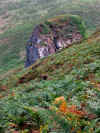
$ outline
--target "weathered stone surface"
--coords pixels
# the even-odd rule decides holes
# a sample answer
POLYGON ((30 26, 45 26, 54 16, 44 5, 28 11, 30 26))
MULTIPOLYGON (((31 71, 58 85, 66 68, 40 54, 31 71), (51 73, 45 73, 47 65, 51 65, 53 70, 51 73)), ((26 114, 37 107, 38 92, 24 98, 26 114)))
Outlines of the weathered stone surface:
POLYGON ((31 65, 38 59, 39 59, 38 48, 37 48, 33 45, 27 45, 26 48, 26 59, 27 57, 25 67, 29 67, 31 65))
POLYGON ((85 29, 83 23, 80 18, 76 16, 71 16, 64 15, 48 20, 42 24, 37 25, 34 29, 30 38, 27 43, 26 48, 26 60, 25 67, 27 67, 33 64, 37 59, 42 58, 51 54, 54 54, 57 50, 65 48, 73 44, 74 43, 78 42, 83 38, 85 33, 85 29))

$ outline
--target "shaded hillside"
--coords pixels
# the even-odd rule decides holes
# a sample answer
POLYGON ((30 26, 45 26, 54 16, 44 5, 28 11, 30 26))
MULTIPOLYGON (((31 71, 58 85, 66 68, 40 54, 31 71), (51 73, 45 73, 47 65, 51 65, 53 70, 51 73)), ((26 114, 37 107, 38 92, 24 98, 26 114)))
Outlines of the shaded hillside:
POLYGON ((83 0, 85 1, 79 0, 33 0, 16 0, 0 0, 0 33, 3 33, 1 34, 0 35, 0 55, 1 53, 0 60, 0 74, 12 69, 10 68, 13 68, 19 66, 19 65, 24 63, 25 52, 24 49, 26 42, 28 39, 35 25, 40 23, 40 22, 57 15, 69 13, 82 16, 89 30, 94 29, 99 26, 100 22, 100 5, 99 7, 100 3, 99 0, 83 0))
POLYGON ((19 132, 23 131, 28 133, 37 131, 42 133, 46 132, 53 133, 51 132, 60 133, 73 133, 71 132, 80 133, 100 133, 100 120, 99 122, 100 114, 100 55, 100 32, 98 31, 92 35, 88 40, 84 41, 80 44, 74 45, 55 54, 39 60, 33 65, 30 68, 22 70, 18 69, 7 77, 0 81, 0 86, 1 90, 0 97, 1 97, 0 102, 0 131, 6 130, 11 133, 15 131, 19 132))

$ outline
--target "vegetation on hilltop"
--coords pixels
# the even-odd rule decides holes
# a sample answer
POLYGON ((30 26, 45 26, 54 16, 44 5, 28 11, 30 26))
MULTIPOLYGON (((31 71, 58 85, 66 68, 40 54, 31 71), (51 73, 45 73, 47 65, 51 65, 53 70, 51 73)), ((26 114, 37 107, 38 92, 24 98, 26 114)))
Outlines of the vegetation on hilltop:
POLYGON ((86 36, 86 26, 84 22, 80 16, 76 15, 67 14, 67 16, 65 13, 64 15, 60 15, 53 18, 47 20, 46 23, 47 24, 56 24, 57 25, 62 24, 67 21, 66 20, 66 19, 70 21, 70 23, 72 26, 76 24, 78 28, 78 30, 85 40, 86 36))

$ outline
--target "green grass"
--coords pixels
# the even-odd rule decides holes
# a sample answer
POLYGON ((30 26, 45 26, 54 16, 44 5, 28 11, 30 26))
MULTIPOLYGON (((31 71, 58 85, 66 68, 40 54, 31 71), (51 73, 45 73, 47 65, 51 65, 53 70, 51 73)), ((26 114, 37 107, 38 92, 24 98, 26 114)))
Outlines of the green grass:
POLYGON ((79 132, 80 129, 82 133, 100 133, 100 68, 100 32, 99 30, 90 37, 91 33, 96 30, 95 29, 99 27, 100 21, 100 6, 99 8, 100 3, 99 0, 58 0, 40 0, 32 1, 34 0, 20 0, 11 2, 10 0, 0 0, 0 14, 4 20, 8 19, 10 16, 10 20, 5 24, 3 28, 6 31, 2 34, 0 34, 0 78, 1 76, 0 85, 0 133, 11 133, 17 131, 23 133, 30 133, 33 129, 38 131, 40 128, 42 131, 42 133, 52 132, 59 133, 71 133, 73 127, 75 132, 79 132), (71 47, 58 52, 55 54, 42 59, 37 61, 34 65, 27 69, 24 68, 24 59, 21 58, 20 53, 24 51, 26 42, 31 34, 33 27, 37 24, 55 16, 70 13, 82 16, 85 22, 87 27, 89 39, 85 40, 80 44, 75 44, 71 47), (70 107, 75 104, 78 110, 82 111, 86 110, 87 114, 80 118, 77 117, 70 113, 68 115, 62 114, 59 110, 59 105, 54 105, 55 98, 61 97, 59 96, 64 96, 66 104, 70 107))
POLYGON ((100 124, 99 120, 100 114, 100 93, 99 95, 100 89, 99 87, 100 81, 100 33, 99 31, 92 35, 89 39, 84 41, 80 44, 75 44, 71 47, 63 50, 55 54, 39 60, 33 65, 29 69, 24 69, 20 68, 15 70, 7 76, 4 77, 0 82, 1 93, 0 94, 1 99, 0 100, 0 129, 3 133, 3 130, 11 132, 17 130, 21 132, 23 130, 29 132, 33 129, 39 130, 42 126, 42 130, 54 132, 59 133, 59 132, 66 133, 70 133, 73 127, 77 132, 80 130, 84 133, 92 133, 96 132, 99 133, 100 129, 99 130, 100 124), (75 105, 82 111, 84 110, 88 113, 81 118, 74 117, 74 114, 64 115, 60 114, 58 106, 54 105, 55 98, 59 97, 63 95, 68 106, 75 105), (15 129, 13 126, 10 125, 15 125, 15 129), (68 119, 70 117, 72 121, 68 119), (57 116, 56 110, 58 114, 57 116), (52 108, 52 110, 49 109, 52 108))
POLYGON ((48 1, 44 0, 40 0, 32 1, 34 0, 27 1, 29 0, 23 0, 13 1, 7 0, 5 1, 1 0, 0 3, 0 17, 5 21, 4 25, 1 25, 2 28, 5 32, 2 34, 0 34, 0 41, 1 39, 0 46, 0 54, 1 52, 0 61, 0 73, 3 73, 7 71, 12 69, 12 68, 16 67, 18 61, 19 63, 20 61, 20 52, 24 51, 26 42, 31 34, 32 30, 35 25, 40 23, 43 22, 49 18, 55 17, 55 16, 68 13, 68 14, 79 15, 83 18, 89 31, 94 31, 96 27, 98 27, 100 24, 100 10, 99 6, 100 4, 99 0, 87 0, 83 1, 79 0, 66 0, 59 1, 61 0, 55 0, 55 2, 52 0, 48 1), (5 41, 5 39, 8 39, 8 41, 5 41), (14 64, 12 65, 8 66, 10 65, 8 64, 14 64))

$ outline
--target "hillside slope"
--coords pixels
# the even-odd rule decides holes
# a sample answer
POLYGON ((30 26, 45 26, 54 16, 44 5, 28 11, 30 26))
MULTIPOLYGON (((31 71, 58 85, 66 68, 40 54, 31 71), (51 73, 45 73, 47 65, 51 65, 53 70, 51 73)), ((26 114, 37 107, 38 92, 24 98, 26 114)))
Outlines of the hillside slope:
POLYGON ((79 0, 33 0, 12 0, 0 0, 0 48, 0 73, 2 73, 2 74, 7 71, 19 66, 19 65, 24 63, 25 55, 25 51, 24 49, 26 42, 28 39, 35 25, 49 18, 59 15, 69 13, 82 16, 86 24, 89 31, 92 29, 93 30, 100 25, 100 1, 98 0, 83 0, 85 1, 79 0))
POLYGON ((5 132, 4 129, 11 133, 15 131, 20 132, 22 131, 26 133, 36 132, 41 133, 53 132, 58 133, 74 133, 72 132, 79 133, 99 133, 100 131, 100 88, 100 31, 95 32, 89 39, 84 41, 80 44, 74 45, 72 47, 62 50, 55 54, 39 60, 33 65, 30 68, 21 70, 19 69, 14 72, 7 77, 0 81, 0 86, 1 90, 0 97, 1 97, 0 102, 0 128, 1 132, 5 132))
POLYGON ((70 46, 74 44, 72 43, 78 43, 82 41, 82 40, 86 38, 86 27, 83 21, 80 16, 74 15, 70 15, 67 14, 63 15, 57 16, 48 20, 47 20, 43 23, 41 23, 35 27, 32 33, 32 34, 27 42, 26 47, 26 60, 25 67, 27 67, 34 63, 37 59, 45 57, 52 54, 56 53, 57 51, 70 46))

